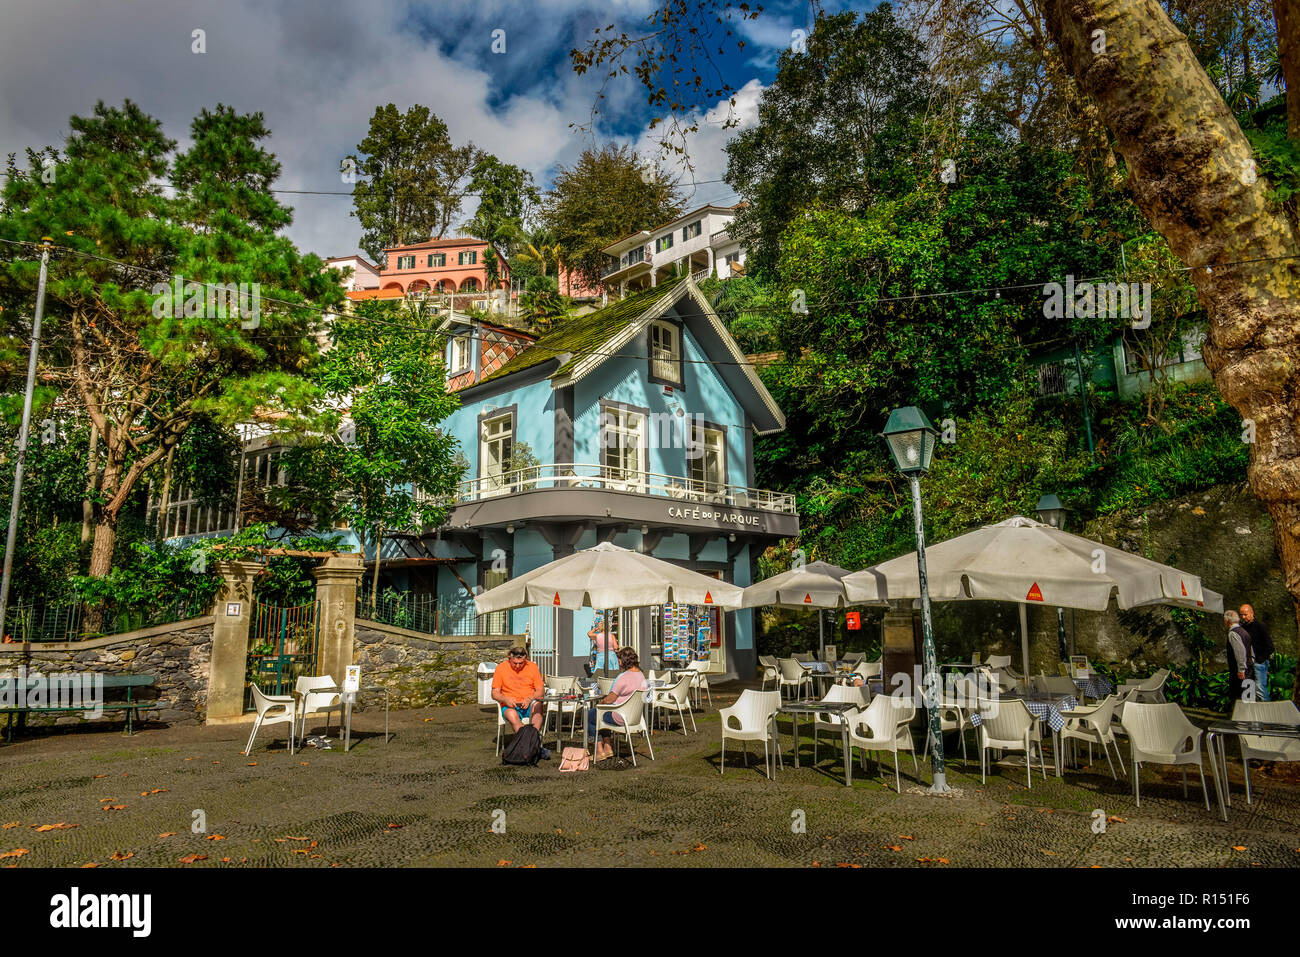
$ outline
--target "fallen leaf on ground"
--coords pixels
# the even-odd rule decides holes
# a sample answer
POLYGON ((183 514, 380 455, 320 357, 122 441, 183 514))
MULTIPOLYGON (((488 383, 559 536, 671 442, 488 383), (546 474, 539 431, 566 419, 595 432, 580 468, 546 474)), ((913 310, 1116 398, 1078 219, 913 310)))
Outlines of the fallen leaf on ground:
POLYGON ((1126 819, 1115 815, 1112 815, 1107 818, 1108 823, 1126 823, 1126 819))
POLYGON ((509 860, 503 859, 499 859, 496 866, 501 867, 510 866, 512 862, 509 860))
POLYGON ((837 867, 842 868, 853 868, 860 869, 861 865, 856 863, 844 862, 837 862, 837 867))
POLYGON ((224 857, 219 860, 223 863, 232 863, 231 858, 227 857, 224 857))
POLYGON ((129 859, 135 856, 133 852, 114 852, 111 856, 112 860, 120 861, 129 859))
POLYGON ((298 763, 302 766, 308 766, 309 762, 305 761, 301 761, 298 763))
POLYGON ((390 829, 398 829, 403 827, 405 825, 390 822, 387 826, 390 829))
POLYGON ((159 788, 144 792, 140 792, 142 797, 149 796, 160 793, 166 793, 169 789, 163 789, 159 788))
POLYGON ((176 832, 163 832, 158 835, 159 838, 166 838, 171 836, 175 836, 176 832))
POLYGON ((1247 850, 1247 846, 1236 845, 1238 846, 1232 846, 1233 851, 1243 851, 1247 850))
POLYGON ((705 850, 707 846, 702 843, 698 843, 691 849, 697 852, 705 850))
POLYGON ((881 845, 883 848, 898 852, 902 851, 902 846, 898 845, 881 845))
POLYGON ((257 766, 258 762, 249 762, 248 761, 247 766, 253 767, 251 766, 257 766))
POLYGON ((207 855, 191 854, 179 858, 179 863, 188 864, 207 859, 207 855))
POLYGON ((1040 853, 1041 853, 1047 856, 1056 856, 1056 852, 1049 850, 1044 849, 1040 849, 1040 853))
POLYGON ((59 823, 36 826, 33 828, 38 832, 45 832, 54 830, 69 829, 79 827, 79 825, 72 824, 72 825, 62 822, 59 823))
POLYGON ((16 821, 12 821, 14 822, 9 822, 2 825, 2 829, 10 829, 19 826, 20 822, 16 821))
POLYGON ((107 775, 101 774, 100 774, 93 776, 97 779, 103 778, 107 775))
POLYGON ((114 811, 126 809, 128 805, 106 805, 102 807, 102 811, 114 811))
POLYGON ((11 858, 17 858, 30 853, 29 849, 23 848, 19 848, 11 851, 0 853, 0 859, 11 858))
POLYGON ((82 869, 91 868, 96 868, 100 866, 97 862, 92 861, 82 865, 82 869))
POLYGON ((225 835, 217 834, 213 834, 205 837, 205 839, 213 841, 226 839, 225 835))
POLYGON ((291 841, 307 841, 312 839, 308 836, 299 837, 297 836, 285 836, 285 837, 273 839, 277 842, 291 841))
POLYGON ((900 838, 906 840, 914 840, 914 837, 910 835, 899 835, 900 838))

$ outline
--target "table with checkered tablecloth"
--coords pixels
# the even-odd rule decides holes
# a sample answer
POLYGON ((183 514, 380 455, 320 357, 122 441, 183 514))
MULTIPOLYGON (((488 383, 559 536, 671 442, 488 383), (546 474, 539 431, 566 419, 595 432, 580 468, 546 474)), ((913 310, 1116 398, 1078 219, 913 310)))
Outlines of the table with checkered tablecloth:
POLYGON ((1107 679, 1099 675, 1090 675, 1082 678, 1078 677, 1073 679, 1075 685, 1084 696, 1095 699, 1099 699, 1114 693, 1114 684, 1107 679))
MULTIPOLYGON (((1065 718, 1062 712, 1071 711, 1078 707, 1078 700, 1073 695, 1048 698, 1000 698, 998 702, 1022 701, 1030 712, 1040 721, 1046 721, 1054 733, 1059 733, 1065 725, 1065 718)), ((978 726, 981 722, 979 712, 973 712, 970 717, 973 724, 978 726)))

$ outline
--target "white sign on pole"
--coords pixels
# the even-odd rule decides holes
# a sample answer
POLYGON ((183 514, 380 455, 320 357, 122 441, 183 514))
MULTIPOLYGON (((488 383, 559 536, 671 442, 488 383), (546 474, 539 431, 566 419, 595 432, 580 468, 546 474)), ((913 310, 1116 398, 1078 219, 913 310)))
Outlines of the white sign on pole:
POLYGON ((361 670, 359 665, 348 665, 345 671, 344 692, 350 694, 354 694, 359 691, 360 675, 361 670))

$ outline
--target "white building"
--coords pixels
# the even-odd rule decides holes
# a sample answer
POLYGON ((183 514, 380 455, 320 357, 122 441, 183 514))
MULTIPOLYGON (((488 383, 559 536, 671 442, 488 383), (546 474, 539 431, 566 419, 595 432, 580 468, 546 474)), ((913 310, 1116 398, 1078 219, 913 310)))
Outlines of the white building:
POLYGON ((609 258, 601 281, 611 292, 616 289, 622 294, 656 285, 659 280, 671 276, 679 269, 701 278, 707 276, 730 278, 744 272, 745 250, 727 232, 735 214, 735 207, 705 205, 652 229, 638 231, 603 248, 602 252, 609 258))
POLYGON ((329 258, 325 262, 326 268, 342 270, 349 268, 353 271, 350 277, 342 283, 344 290, 348 292, 380 288, 380 271, 378 267, 370 263, 359 255, 350 256, 329 258))

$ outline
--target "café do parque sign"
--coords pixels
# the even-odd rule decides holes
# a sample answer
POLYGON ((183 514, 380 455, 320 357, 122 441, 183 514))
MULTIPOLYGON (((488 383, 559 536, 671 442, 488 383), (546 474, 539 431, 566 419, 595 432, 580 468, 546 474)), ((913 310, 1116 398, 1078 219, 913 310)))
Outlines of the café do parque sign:
POLYGON ((733 525, 759 527, 761 519, 757 516, 751 516, 736 512, 730 512, 697 507, 668 506, 668 517, 683 520, 691 520, 733 525))

